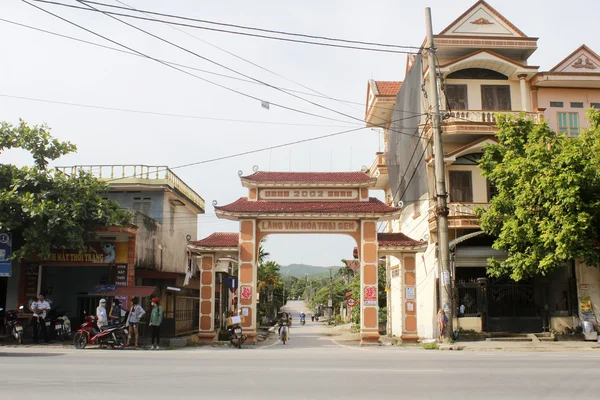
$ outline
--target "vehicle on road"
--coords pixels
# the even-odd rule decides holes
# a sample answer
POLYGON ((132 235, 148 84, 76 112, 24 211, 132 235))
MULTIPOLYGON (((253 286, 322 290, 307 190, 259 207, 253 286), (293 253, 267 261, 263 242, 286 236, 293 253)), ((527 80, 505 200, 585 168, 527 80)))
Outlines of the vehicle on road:
MULTIPOLYGON (((10 310, 6 311, 5 320, 5 327, 6 337, 11 336, 19 343, 17 344, 22 344, 23 340, 23 327, 21 322, 19 318, 20 313, 24 308, 24 306, 20 306, 18 310, 10 310)), ((0 311, 3 311, 3 308, 0 308, 0 311)))
POLYGON ((122 349, 126 346, 128 331, 124 324, 102 327, 100 330, 96 325, 94 316, 86 316, 85 321, 75 335, 74 340, 75 349, 84 349, 89 344, 93 345, 108 346, 114 349, 122 349))
POLYGON ((247 340, 247 335, 244 335, 243 332, 242 328, 240 324, 235 324, 228 327, 228 331, 231 345, 240 349, 241 349, 242 344, 247 340))
POLYGON ((286 325, 282 325, 280 331, 280 339, 283 344, 284 345, 285 345, 287 340, 288 340, 288 326, 286 325))

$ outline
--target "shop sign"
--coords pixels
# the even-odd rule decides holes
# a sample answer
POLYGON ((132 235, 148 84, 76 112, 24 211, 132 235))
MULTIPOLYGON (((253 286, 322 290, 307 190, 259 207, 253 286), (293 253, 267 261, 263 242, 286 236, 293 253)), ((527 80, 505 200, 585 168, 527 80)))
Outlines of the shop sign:
POLYGON ((363 304, 366 306, 376 306, 378 302, 377 295, 377 290, 376 286, 366 286, 364 287, 363 300, 363 304))
POLYGON ((29 299, 33 298, 37 298, 38 292, 37 294, 38 287, 39 271, 40 267, 36 265, 29 265, 26 267, 25 286, 25 296, 29 299))
POLYGON ((264 232, 312 232, 316 233, 321 232, 356 232, 359 228, 357 221, 336 221, 314 220, 260 220, 258 224, 259 231, 264 232))
POLYGON ((11 277, 11 263, 10 259, 12 252, 12 237, 11 233, 0 233, 0 277, 11 277))
POLYGON ((115 284, 118 286, 127 286, 127 265, 125 264, 120 264, 116 266, 116 273, 115 284))
POLYGON ((127 242, 93 242, 88 244, 88 249, 81 251, 70 249, 56 249, 52 251, 48 259, 43 260, 44 264, 70 264, 79 265, 102 264, 111 264, 116 262, 127 263, 127 242))
POLYGON ((352 189, 317 189, 312 188, 308 189, 263 189, 259 191, 260 200, 306 200, 310 201, 321 200, 349 200, 358 198, 358 190, 352 189))

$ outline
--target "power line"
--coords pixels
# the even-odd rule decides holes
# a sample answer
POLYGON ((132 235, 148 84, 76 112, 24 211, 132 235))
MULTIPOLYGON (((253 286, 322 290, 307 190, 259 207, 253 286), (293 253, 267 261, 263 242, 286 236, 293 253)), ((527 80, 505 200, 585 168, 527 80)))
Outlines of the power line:
MULTIPOLYGON (((317 127, 329 127, 333 128, 346 127, 344 126, 311 124, 260 121, 231 119, 202 116, 189 115, 158 112, 141 110, 118 108, 87 104, 61 101, 11 95, 0 93, 0 97, 4 97, 9 98, 39 102, 62 105, 113 111, 135 113, 150 115, 173 117, 219 121, 226 122, 279 125, 294 126, 317 127)), ((348 124, 356 124, 351 122, 345 122, 348 124)))
MULTIPOLYGON (((103 39, 141 55, 142 56, 157 62, 161 64, 203 81, 251 99, 262 102, 265 101, 257 97, 226 86, 201 77, 153 57, 145 54, 109 38, 84 27, 43 8, 31 3, 26 0, 21 0, 25 3, 57 18, 103 39)), ((333 121, 346 123, 348 122, 328 117, 276 103, 269 102, 270 105, 291 111, 333 121)), ((35 1, 43 1, 41 0, 32 0, 35 1)))
MULTIPOLYGON (((172 25, 168 25, 169 27, 216 49, 234 57, 251 65, 299 86, 312 92, 314 94, 288 89, 288 91, 325 98, 338 102, 352 108, 358 109, 355 107, 346 104, 357 104, 362 106, 364 104, 362 103, 346 101, 331 97, 322 92, 318 91, 269 69, 247 59, 216 45, 213 44, 205 40, 178 27, 172 25)), ((119 0, 115 0, 116 2, 125 6, 132 10, 146 15, 150 15, 131 6, 119 0)), ((234 79, 240 79, 239 77, 234 79)))
POLYGON ((135 29, 157 39, 177 48, 220 67, 257 82, 269 87, 318 107, 338 114, 348 118, 363 122, 362 119, 331 108, 304 98, 295 94, 290 93, 282 89, 231 68, 186 48, 143 29, 118 18, 105 11, 100 10, 86 4, 84 0, 75 0, 80 3, 85 4, 92 9, 97 11, 111 18, 135 29))
POLYGON ((192 28, 232 34, 281 41, 322 46, 355 50, 369 51, 386 53, 407 54, 416 54, 416 51, 396 50, 383 49, 344 45, 329 43, 324 43, 305 40, 292 39, 258 34, 234 31, 224 29, 214 28, 170 21, 127 14, 116 12, 99 10, 89 6, 86 1, 80 0, 75 0, 87 5, 91 8, 88 8, 46 0, 31 0, 38 2, 57 5, 87 11, 93 11, 130 18, 155 22, 192 28))
MULTIPOLYGON (((359 105, 363 105, 363 103, 340 99, 332 97, 310 88, 286 77, 236 55, 186 32, 175 27, 171 27, 227 53, 273 74, 314 92, 310 93, 286 88, 280 88, 287 91, 305 95, 319 97, 342 103, 359 105)), ((83 43, 137 57, 146 58, 142 55, 132 52, 96 43, 67 35, 62 34, 35 27, 6 19, 0 18, 0 21, 37 31, 83 43)), ((168 60, 160 59, 162 61, 169 64, 217 76, 253 84, 261 84, 254 81, 211 71, 169 61, 168 60)), ((338 127, 340 126, 326 125, 298 124, 289 124, 295 126, 321 126, 338 127)), ((375 109, 382 109, 385 107, 378 107, 374 106, 375 109)), ((272 123, 275 124, 287 125, 287 123, 272 123)), ((36 99, 24 98, 23 99, 35 100, 36 99)), ((253 123, 252 121, 239 121, 253 123)), ((354 124, 351 122, 344 122, 350 124, 354 124)), ((118 110, 121 111, 129 111, 127 110, 118 110)), ((264 122, 265 124, 271 122, 264 122)), ((382 119, 381 117, 376 117, 382 119)))
MULTIPOLYGON (((399 48, 420 49, 420 47, 389 44, 377 43, 335 38, 295 33, 275 30, 271 30, 240 25, 218 22, 207 20, 197 19, 170 14, 154 12, 145 10, 135 10, 145 14, 157 15, 165 17, 204 23, 215 25, 237 28, 289 36, 294 36, 307 38, 357 44, 384 47, 399 48)), ((99 2, 84 0, 84 2, 113 8, 129 10, 133 8, 131 6, 123 7, 99 2)), ((116 0, 119 3, 127 5, 120 1, 116 0)))

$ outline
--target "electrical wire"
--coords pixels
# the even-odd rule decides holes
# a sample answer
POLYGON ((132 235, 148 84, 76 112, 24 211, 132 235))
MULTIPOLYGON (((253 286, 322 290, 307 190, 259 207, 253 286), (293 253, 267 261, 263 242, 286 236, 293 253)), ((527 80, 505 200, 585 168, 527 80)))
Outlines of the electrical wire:
MULTIPOLYGON (((420 49, 421 47, 390 44, 372 42, 368 42, 319 36, 304 34, 294 33, 283 31, 271 30, 240 25, 224 23, 207 20, 197 19, 170 14, 154 12, 145 10, 136 10, 142 13, 172 18, 204 23, 216 25, 270 33, 307 38, 333 41, 347 43, 367 45, 383 47, 416 49, 420 49)), ((86 3, 100 5, 112 8, 123 9, 127 10, 133 8, 130 6, 127 8, 100 2, 85 0, 86 3)), ((121 4, 128 6, 121 1, 114 0, 121 4)))
POLYGON ((348 114, 323 105, 289 92, 246 74, 233 69, 202 55, 152 33, 146 30, 129 23, 118 18, 105 11, 97 9, 85 3, 85 0, 75 0, 80 3, 85 4, 92 9, 97 11, 111 18, 135 29, 170 45, 184 51, 201 59, 244 77, 252 80, 293 97, 325 110, 335 113, 348 118, 363 122, 363 118, 358 118, 348 114))
MULTIPOLYGON (((11 95, 0 93, 0 97, 39 102, 61 105, 104 110, 109 111, 113 111, 134 113, 150 115, 173 117, 195 119, 242 123, 257 124, 279 125, 292 126, 317 127, 339 128, 343 128, 348 126, 332 125, 308 124, 277 122, 264 121, 244 120, 211 117, 179 114, 167 113, 141 110, 118 108, 79 103, 68 102, 20 96, 11 95)), ((358 125, 357 124, 350 122, 345 122, 348 124, 358 125)))
POLYGON ((292 39, 244 32, 233 31, 229 30, 189 24, 163 20, 155 18, 150 18, 128 14, 110 11, 105 11, 93 8, 87 4, 89 2, 82 0, 75 0, 92 8, 88 8, 46 0, 31 0, 38 2, 88 11, 92 11, 141 20, 186 27, 211 31, 258 38, 274 40, 297 43, 346 49, 368 51, 387 53, 404 54, 417 54, 416 51, 396 50, 373 48, 357 46, 344 45, 329 43, 324 43, 305 40, 292 39))
MULTIPOLYGON (((202 81, 257 101, 263 102, 264 100, 252 95, 240 91, 201 77, 153 57, 129 47, 109 38, 84 27, 43 8, 31 3, 26 0, 21 1, 70 24, 88 32, 103 39, 141 55, 142 56, 152 60, 190 76, 194 77, 202 81)), ((340 120, 328 117, 272 102, 269 102, 270 105, 291 111, 333 121, 347 123, 347 121, 340 120)), ((34 1, 43 1, 41 0, 31 0, 34 1)))

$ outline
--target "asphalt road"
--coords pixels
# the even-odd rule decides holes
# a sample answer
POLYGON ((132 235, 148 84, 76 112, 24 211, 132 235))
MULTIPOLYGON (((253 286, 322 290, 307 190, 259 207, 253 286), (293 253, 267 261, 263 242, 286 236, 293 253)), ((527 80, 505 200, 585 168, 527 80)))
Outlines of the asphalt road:
MULTIPOLYGON (((358 348, 337 343, 324 334, 325 328, 307 318, 306 326, 299 326, 296 313, 290 340, 285 346, 274 339, 253 348, 236 349, 224 348, 199 348, 168 351, 75 349, 0 348, 0 398, 17 399, 41 398, 48 399, 94 398, 115 399, 181 399, 192 398, 225 399, 400 399, 566 399, 597 399, 600 392, 600 352, 553 353, 445 352, 399 347, 358 348)), ((289 307, 299 311, 303 303, 291 303, 289 307)))

